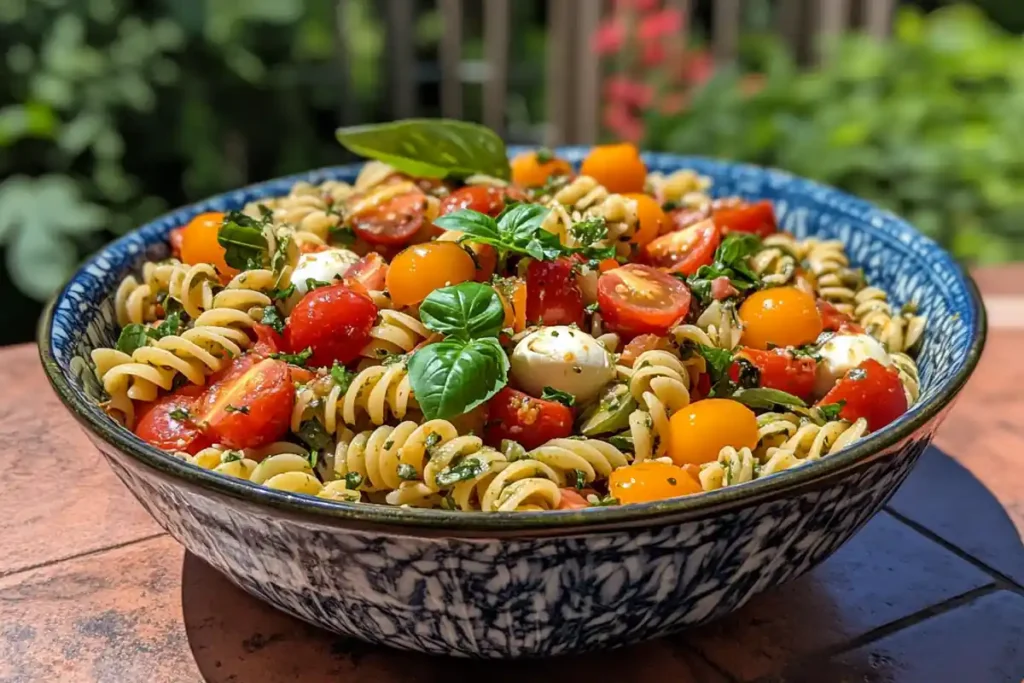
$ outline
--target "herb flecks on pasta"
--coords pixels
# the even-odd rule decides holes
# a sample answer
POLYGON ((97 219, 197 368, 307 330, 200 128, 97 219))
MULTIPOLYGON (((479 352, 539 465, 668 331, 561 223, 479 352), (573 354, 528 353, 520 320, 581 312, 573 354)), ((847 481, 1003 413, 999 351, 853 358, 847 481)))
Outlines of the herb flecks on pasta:
POLYGON ((420 120, 339 130, 340 142, 370 159, 354 182, 296 183, 285 196, 264 198, 227 213, 203 213, 171 234, 171 256, 125 277, 112 298, 120 338, 92 354, 108 413, 146 441, 202 469, 281 491, 341 502, 493 512, 539 511, 648 502, 740 485, 830 456, 897 419, 919 400, 924 387, 915 360, 927 324, 911 301, 900 305, 866 279, 838 240, 800 239, 779 229, 771 202, 716 196, 711 181, 690 170, 647 174, 642 158, 630 144, 596 147, 578 171, 549 150, 524 153, 509 163, 499 137, 474 123, 420 120))

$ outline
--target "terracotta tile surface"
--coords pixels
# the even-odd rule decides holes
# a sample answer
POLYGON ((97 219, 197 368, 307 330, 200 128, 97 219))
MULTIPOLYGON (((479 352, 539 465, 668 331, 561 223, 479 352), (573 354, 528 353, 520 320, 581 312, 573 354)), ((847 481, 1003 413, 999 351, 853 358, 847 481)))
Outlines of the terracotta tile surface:
POLYGON ((954 610, 927 619, 915 625, 825 662, 809 662, 794 666, 772 681, 783 683, 880 683, 894 681, 933 683, 1017 683, 1024 680, 1024 596, 1004 591, 986 595, 954 610))
POLYGON ((960 558, 914 532, 883 512, 832 557, 810 574, 780 588, 756 597, 738 612, 718 622, 679 637, 737 679, 747 681, 781 670, 791 659, 849 641, 872 630, 991 582, 990 578, 960 558))
POLYGON ((161 531, 117 479, 77 424, 69 416, 46 381, 34 347, 24 346, 0 351, 0 442, 5 446, 0 452, 0 491, 7 492, 0 496, 0 576, 9 572, 151 536, 161 531))
POLYGON ((1024 264, 1017 263, 998 266, 989 266, 971 271, 971 275, 984 295, 1024 295, 1024 264))

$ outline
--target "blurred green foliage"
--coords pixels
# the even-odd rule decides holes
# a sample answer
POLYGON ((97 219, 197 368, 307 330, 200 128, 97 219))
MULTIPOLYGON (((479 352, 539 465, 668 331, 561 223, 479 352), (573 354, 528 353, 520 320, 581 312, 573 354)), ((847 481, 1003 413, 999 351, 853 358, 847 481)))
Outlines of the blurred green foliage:
POLYGON ((917 10, 903 9, 897 20, 893 40, 882 43, 860 35, 850 35, 827 48, 827 58, 818 70, 798 70, 781 46, 762 38, 756 45, 764 71, 763 87, 751 92, 750 80, 735 70, 722 72, 694 96, 684 114, 668 118, 653 113, 648 119, 647 147, 691 154, 705 154, 775 166, 843 188, 900 213, 967 262, 990 263, 1024 258, 1024 137, 1019 132, 1024 116, 1024 40, 995 26, 975 7, 955 4, 925 16, 917 10))

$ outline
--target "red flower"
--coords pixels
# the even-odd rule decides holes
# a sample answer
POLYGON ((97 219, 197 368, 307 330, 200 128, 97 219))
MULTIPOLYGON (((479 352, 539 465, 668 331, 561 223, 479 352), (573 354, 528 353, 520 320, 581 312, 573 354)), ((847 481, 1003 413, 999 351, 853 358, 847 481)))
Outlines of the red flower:
POLYGON ((705 83, 713 76, 714 70, 714 62, 713 58, 709 52, 705 50, 691 52, 683 65, 681 73, 681 78, 687 83, 699 85, 705 83))
POLYGON ((619 18, 613 18, 601 24, 595 32, 593 36, 593 50, 599 55, 609 55, 614 54, 620 51, 624 45, 626 40, 625 24, 619 18))
POLYGON ((645 42, 655 40, 668 36, 679 34, 683 26, 683 16, 679 10, 668 9, 645 16, 640 20, 637 32, 638 41, 645 42))
POLYGON ((659 112, 665 115, 672 115, 677 114, 685 110, 688 105, 688 97, 685 93, 678 92, 665 95, 659 104, 659 112))
POLYGON ((664 63, 667 56, 666 48, 659 42, 648 42, 643 45, 641 53, 642 64, 646 67, 654 67, 664 63))
POLYGON ((654 90, 652 86, 641 82, 631 80, 627 77, 622 75, 608 77, 604 85, 604 94, 608 99, 638 107, 647 107, 654 98, 654 90))
POLYGON ((644 134, 643 122, 624 103, 610 103, 604 110, 604 123, 606 127, 624 141, 639 142, 644 134))

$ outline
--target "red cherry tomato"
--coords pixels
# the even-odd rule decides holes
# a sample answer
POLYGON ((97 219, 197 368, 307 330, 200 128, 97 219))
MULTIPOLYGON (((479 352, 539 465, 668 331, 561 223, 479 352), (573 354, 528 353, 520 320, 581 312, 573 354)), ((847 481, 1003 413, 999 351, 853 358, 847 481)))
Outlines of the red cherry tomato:
POLYGON ((366 207, 351 217, 352 226, 357 235, 369 243, 377 245, 403 245, 409 242, 423 225, 428 203, 427 196, 418 190, 396 196, 366 207))
POLYGON ((531 261, 527 269, 526 286, 527 295, 526 318, 529 324, 536 323, 549 326, 575 324, 583 326, 585 310, 582 293, 577 284, 572 271, 574 263, 571 259, 561 258, 553 261, 531 261))
POLYGON ((376 252, 372 252, 365 255, 345 272, 345 280, 351 284, 356 283, 361 286, 367 291, 379 291, 384 289, 388 270, 388 266, 383 256, 376 252))
POLYGON ((628 335, 652 334, 664 336, 675 323, 685 317, 690 307, 691 297, 690 291, 683 282, 649 266, 634 264, 629 264, 602 274, 598 281, 598 301, 603 318, 610 329, 628 335))
POLYGON ((711 220, 705 220, 678 231, 667 233, 648 244, 644 250, 645 261, 651 265, 666 268, 687 275, 694 275, 701 266, 711 264, 720 242, 719 231, 711 220))
POLYGON ((802 398, 808 398, 812 393, 814 388, 817 364, 813 358, 804 356, 796 357, 787 349, 779 348, 768 351, 747 348, 743 348, 736 355, 730 370, 730 376, 733 381, 739 381, 742 373, 742 362, 746 361, 756 369, 758 374, 757 386, 783 391, 802 398))
POLYGON ((672 347, 666 337, 653 334, 642 334, 629 341, 625 346, 620 356, 621 363, 632 368, 634 362, 642 353, 652 350, 668 350, 672 347))
POLYGON ((510 439, 517 442, 528 450, 538 447, 552 439, 568 437, 572 432, 573 414, 570 408, 558 402, 535 398, 525 393, 506 386, 488 401, 489 415, 484 437, 487 444, 498 448, 502 439, 510 439))
POLYGON ((855 322, 853 318, 837 309, 830 303, 822 299, 818 299, 816 304, 822 319, 823 330, 835 332, 863 333, 865 329, 855 322))
POLYGON ((285 346, 285 341, 283 336, 267 325, 259 323, 253 325, 253 330, 257 338, 257 342, 250 350, 251 354, 258 357, 265 358, 275 353, 280 353, 285 346))
POLYGON ((590 506, 584 494, 593 493, 596 495, 596 491, 590 490, 579 491, 571 488, 560 488, 561 498, 557 509, 561 510, 570 509, 583 509, 590 506))
POLYGON ((733 232, 741 232, 754 234, 760 237, 765 237, 778 231, 774 210, 770 201, 763 200, 757 202, 745 204, 735 207, 727 207, 715 209, 712 215, 714 222, 723 236, 733 232))
POLYGON ((908 407, 903 385, 896 370, 885 366, 873 359, 868 359, 847 373, 821 400, 818 405, 846 402, 840 413, 841 418, 852 421, 862 418, 866 419, 870 431, 878 430, 894 421, 907 411, 908 407))
POLYGON ((280 360, 264 359, 252 364, 240 373, 230 372, 221 380, 210 387, 199 403, 200 420, 204 425, 204 433, 215 442, 236 449, 255 448, 277 441, 287 433, 294 403, 295 391, 288 364, 280 360))
POLYGON ((709 218, 710 212, 706 209, 684 208, 679 208, 668 212, 669 221, 671 230, 678 231, 683 230, 709 218))
POLYGON ((181 451, 194 454, 214 443, 202 433, 196 423, 198 419, 194 409, 205 388, 191 385, 184 387, 154 402, 144 405, 139 411, 134 431, 136 435, 148 443, 167 451, 181 451))
POLYGON ((346 284, 342 283, 333 286, 317 288, 307 293, 294 308, 286 323, 285 332, 286 344, 293 354, 310 347, 313 353, 307 364, 313 367, 329 367, 336 361, 346 364, 357 358, 362 349, 370 339, 370 331, 376 320, 377 308, 366 294, 357 292, 346 284))
POLYGON ((169 236, 169 242, 171 247, 172 255, 180 261, 182 252, 182 247, 184 240, 184 227, 180 227, 172 230, 169 236))
POLYGON ((495 217, 505 208, 505 194, 501 188, 486 186, 467 186, 457 190, 444 199, 440 204, 439 215, 445 215, 457 210, 466 209, 475 211, 495 217))

